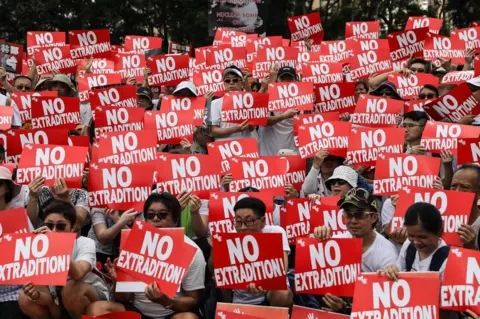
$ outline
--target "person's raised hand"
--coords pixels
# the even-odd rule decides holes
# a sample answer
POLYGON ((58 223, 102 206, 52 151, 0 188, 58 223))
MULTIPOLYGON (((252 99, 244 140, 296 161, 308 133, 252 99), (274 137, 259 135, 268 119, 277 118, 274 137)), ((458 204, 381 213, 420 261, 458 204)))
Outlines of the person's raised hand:
POLYGON ((457 232, 461 240, 464 244, 464 246, 469 247, 474 247, 475 243, 476 235, 475 229, 471 226, 466 224, 461 224, 461 226, 459 227, 457 232))
POLYGON ((390 238, 394 241, 399 244, 403 244, 406 241, 407 237, 407 231, 405 227, 400 227, 402 228, 397 228, 392 231, 390 235, 390 238))
POLYGON ((229 186, 230 184, 233 180, 232 174, 227 174, 223 176, 221 180, 221 184, 225 189, 229 189, 229 186))
POLYGON ((208 99, 212 99, 214 97, 215 91, 211 90, 212 91, 208 91, 204 96, 204 98, 208 99))
POLYGON ((409 69, 407 68, 403 68, 401 71, 404 77, 407 77, 411 75, 412 74, 414 73, 409 69))
POLYGON ((161 305, 165 307, 169 305, 171 301, 168 297, 161 292, 157 282, 153 282, 152 284, 148 285, 145 289, 145 294, 148 299, 154 303, 160 304, 161 305))
POLYGON ((347 303, 341 298, 333 295, 329 293, 328 293, 324 295, 322 299, 325 304, 328 307, 323 307, 322 310, 332 312, 341 312, 345 310, 347 306, 347 303))
POLYGON ((195 195, 191 195, 189 200, 189 204, 191 212, 199 212, 199 211, 201 207, 201 201, 199 197, 195 195))
POLYGON ((191 192, 187 190, 183 190, 178 194, 177 199, 179 202, 182 210, 185 209, 189 202, 191 194, 191 192))
POLYGON ((5 68, 4 67, 0 67, 0 82, 5 82, 7 77, 7 72, 5 68))
POLYGON ((417 155, 425 155, 425 147, 422 145, 415 145, 413 146, 412 147, 412 154, 417 155))
POLYGON ((84 60, 84 67, 85 73, 92 73, 91 68, 93 64, 94 59, 92 54, 92 56, 90 56, 90 58, 84 60))
POLYGON ((57 178, 54 182, 53 189, 56 195, 60 198, 65 200, 69 200, 69 190, 64 178, 57 178))
POLYGON ((238 124, 235 128, 237 133, 245 131, 250 129, 249 124, 248 125, 249 120, 246 120, 240 124, 238 124))
POLYGON ((113 279, 115 281, 117 278, 117 274, 115 266, 118 260, 118 258, 113 261, 115 262, 112 263, 110 258, 107 258, 106 262, 104 266, 105 270, 109 277, 113 279))
POLYGON ((287 119, 292 118, 298 114, 299 112, 296 108, 292 108, 287 110, 283 113, 284 118, 287 119))
POLYGON ((457 124, 470 125, 472 124, 474 120, 477 115, 468 114, 470 115, 466 115, 459 120, 457 124))
POLYGON ((118 222, 124 225, 128 225, 134 221, 137 215, 137 214, 136 210, 132 208, 124 212, 123 213, 120 217, 118 222))
POLYGON ((299 198, 299 192, 294 188, 292 184, 288 183, 287 183, 285 187, 285 189, 286 197, 291 198, 299 198))
POLYGON ((443 184, 440 178, 441 177, 435 176, 435 178, 433 182, 432 188, 436 189, 443 190, 444 188, 443 184))
POLYGON ((51 232, 51 230, 46 226, 42 226, 32 231, 33 234, 43 234, 51 232))
POLYGON ((190 141, 186 138, 185 138, 180 142, 180 146, 181 145, 183 149, 189 149, 192 145, 190 141))
POLYGON ((35 302, 39 300, 41 295, 41 294, 33 284, 29 282, 23 286, 23 291, 25 295, 26 295, 28 299, 35 302))
POLYGON ((331 236, 331 230, 329 227, 325 226, 319 226, 314 228, 314 237, 318 239, 319 240, 326 240, 330 238, 331 236))
POLYGON ((468 49, 467 51, 466 49, 465 58, 466 64, 471 64, 473 61, 475 57, 476 51, 476 49, 468 49))
POLYGON ((247 290, 248 292, 253 294, 266 293, 266 291, 260 286, 257 287, 255 283, 249 283, 247 287, 247 290))
POLYGON ((37 176, 33 181, 29 183, 28 187, 29 189, 29 193, 31 197, 38 197, 39 192, 42 187, 44 184, 46 179, 44 177, 40 176, 37 176))
POLYGON ((320 169, 321 165, 322 165, 324 160, 328 157, 329 154, 327 150, 326 149, 322 149, 316 153, 314 157, 314 161, 313 165, 316 170, 320 169))
POLYGON ((396 265, 390 264, 392 265, 387 265, 383 270, 379 270, 378 269, 377 274, 384 275, 389 279, 395 281, 397 281, 399 278, 399 270, 396 265))
POLYGON ((347 112, 340 114, 339 119, 340 117, 340 121, 349 122, 351 118, 351 115, 347 112))

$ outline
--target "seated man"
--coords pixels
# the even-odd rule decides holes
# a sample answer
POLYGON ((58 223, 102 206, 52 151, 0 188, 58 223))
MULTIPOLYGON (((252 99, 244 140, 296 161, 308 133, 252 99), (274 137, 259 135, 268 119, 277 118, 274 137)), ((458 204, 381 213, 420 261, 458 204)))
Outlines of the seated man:
MULTIPOLYGON (((107 287, 103 280, 92 272, 96 264, 95 245, 94 241, 85 237, 78 237, 75 241, 72 257, 72 261, 69 268, 69 277, 66 286, 62 288, 61 293, 62 303, 66 311, 68 311, 73 318, 80 318, 85 312, 87 308, 92 302, 109 299, 109 292, 107 287)), ((29 283, 23 287, 23 289, 20 294, 19 303, 21 310, 28 316, 33 319, 58 318, 62 318, 62 309, 56 297, 55 287, 35 286, 29 283)), ((61 201, 55 200, 44 211, 45 214, 44 225, 35 231, 35 233, 44 233, 52 231, 57 232, 73 232, 76 221, 76 213, 75 209, 71 204, 61 201)))
MULTIPOLYGON (((189 267, 187 272, 181 283, 180 292, 172 299, 161 293, 160 289, 156 283, 147 286, 144 293, 115 293, 115 299, 123 303, 103 301, 96 302, 89 307, 87 314, 91 316, 97 316, 113 312, 124 311, 134 311, 142 314, 142 319, 162 319, 166 318, 183 319, 190 319, 199 318, 196 314, 204 287, 205 268, 206 264, 202 253, 192 240, 185 236, 184 237, 185 242, 195 247, 197 250, 193 260, 189 267)), ((172 195, 168 193, 152 193, 145 202, 144 207, 144 216, 146 221, 153 226, 159 228, 171 228, 179 226, 180 220, 181 207, 179 201, 172 195)), ((107 260, 107 267, 111 276, 116 280, 116 272, 112 264, 107 260)))

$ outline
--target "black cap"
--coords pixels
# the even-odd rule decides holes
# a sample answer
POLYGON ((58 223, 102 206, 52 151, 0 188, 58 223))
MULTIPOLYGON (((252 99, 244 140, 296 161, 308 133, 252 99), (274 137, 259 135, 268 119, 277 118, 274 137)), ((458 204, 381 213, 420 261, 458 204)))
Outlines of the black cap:
POLYGON ((280 79, 285 75, 289 75, 296 78, 296 72, 294 68, 287 66, 280 68, 280 70, 278 72, 277 78, 280 79))
POLYGON ((148 97, 151 101, 153 98, 153 94, 150 88, 146 87, 139 87, 136 94, 138 95, 142 95, 148 97))

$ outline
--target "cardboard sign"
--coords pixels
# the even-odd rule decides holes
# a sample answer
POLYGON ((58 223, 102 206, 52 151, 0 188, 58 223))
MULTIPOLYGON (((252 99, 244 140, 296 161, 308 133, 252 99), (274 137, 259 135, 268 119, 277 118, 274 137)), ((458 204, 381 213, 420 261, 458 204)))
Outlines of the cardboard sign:
POLYGON ((184 230, 181 228, 157 228, 141 221, 136 221, 120 254, 117 262, 116 267, 148 284, 156 282, 160 288, 162 293, 171 298, 176 294, 185 275, 188 270, 198 248, 186 243, 184 239, 184 230), (152 270, 152 265, 158 265, 152 270))
POLYGON ((289 169, 289 163, 285 158, 281 158, 277 156, 263 156, 258 158, 246 158, 242 157, 232 158, 230 161, 230 166, 233 180, 230 186, 230 191, 234 192, 250 186, 261 191, 270 191, 277 195, 284 195, 284 189, 286 185, 286 175, 289 169))
POLYGON ((373 193, 376 195, 389 196, 394 195, 399 191, 405 187, 418 187, 431 188, 435 180, 439 174, 440 166, 440 158, 436 158, 428 156, 423 156, 408 154, 395 154, 383 153, 378 155, 376 165, 375 176, 373 184, 373 193))
MULTIPOLYGON (((336 83, 316 84, 314 89, 316 98, 315 99, 315 108, 316 112, 324 113, 328 112, 353 113, 356 104, 355 95, 355 82, 344 82, 342 83, 336 83)), ((338 120, 337 116, 336 120, 338 120)))
POLYGON ((313 228, 317 227, 324 226, 328 227, 331 231, 332 237, 340 237, 345 236, 349 233, 346 226, 345 217, 342 210, 337 206, 338 201, 340 200, 340 196, 332 196, 328 197, 323 197, 312 204, 311 211, 312 213, 310 222, 313 228))
POLYGON ((350 66, 350 72, 354 80, 356 79, 367 78, 372 74, 377 73, 377 74, 389 72, 393 70, 392 60, 390 54, 390 50, 387 48, 380 48, 379 43, 380 40, 373 39, 371 40, 360 40, 359 45, 354 45, 353 55, 350 66))
POLYGON ((299 148, 299 155, 303 158, 313 157, 320 149, 328 149, 329 154, 338 156, 345 157, 347 151, 349 138, 352 125, 350 122, 334 121, 317 123, 299 126, 298 136, 299 148))
POLYGON ((58 70, 61 73, 72 73, 76 72, 76 65, 71 53, 70 49, 70 45, 65 45, 63 46, 43 47, 39 48, 35 48, 33 54, 35 65, 36 70, 39 75, 47 74, 51 74, 54 70, 58 70))
POLYGON ((313 232, 313 228, 310 223, 311 215, 311 200, 308 198, 297 198, 293 199, 287 199, 285 206, 280 209, 284 212, 285 220, 285 230, 288 238, 291 243, 294 243, 294 238, 306 237, 313 232))
POLYGON ((333 63, 321 62, 313 62, 311 63, 302 63, 302 81, 311 82, 316 84, 325 83, 334 83, 343 82, 344 77, 342 64, 334 62, 333 63))
POLYGON ((23 284, 30 283, 34 285, 41 285, 64 286, 66 283, 69 269, 72 259, 72 252, 76 235, 73 233, 64 233, 51 232, 44 234, 8 234, 0 238, 0 248, 2 252, 0 256, 0 279, 3 285, 23 284))
POLYGON ((409 272, 407 273, 400 273, 400 279, 397 281, 392 281, 385 276, 380 276, 376 274, 364 273, 358 276, 354 295, 351 317, 355 319, 368 317, 387 318, 393 318, 401 315, 405 318, 415 318, 414 313, 421 313, 421 316, 427 318, 439 318, 439 310, 440 276, 438 272, 409 272))
POLYGON ((417 29, 397 32, 391 33, 387 36, 390 49, 391 50, 390 54, 393 61, 398 61, 412 57, 422 57, 425 42, 425 38, 428 32, 428 28, 421 28, 417 29))
POLYGON ((137 88, 133 85, 123 85, 107 88, 93 89, 89 92, 90 94, 89 101, 90 99, 91 108, 93 110, 100 106, 101 107, 109 106, 110 107, 137 107, 137 99, 136 94, 137 88))
POLYGON ((175 86, 181 82, 189 79, 189 57, 184 55, 159 55, 161 56, 148 57, 146 61, 146 66, 151 69, 152 73, 148 78, 148 86, 175 86))
POLYGON ((451 38, 465 43, 466 50, 476 49, 477 54, 480 50, 480 27, 470 27, 468 28, 459 29, 451 31, 451 38))
POLYGON ((471 70, 472 71, 459 71, 449 72, 443 76, 442 80, 442 84, 460 84, 474 78, 475 76, 475 71, 471 70))
POLYGON ((0 130, 9 130, 11 127, 13 119, 14 109, 13 107, 7 106, 0 106, 0 130))
POLYGON ((233 47, 225 45, 214 47, 206 49, 206 62, 208 67, 222 71, 226 68, 230 66, 234 65, 241 69, 245 69, 247 65, 246 56, 246 52, 245 48, 239 47, 233 47))
POLYGON ((33 96, 32 99, 31 120, 32 128, 66 128, 70 130, 75 129, 76 125, 81 122, 80 109, 80 102, 79 98, 71 97, 39 97, 33 96))
POLYGON ((480 252, 468 249, 460 248, 452 248, 449 253, 442 283, 440 299, 442 309, 464 312, 469 309, 480 316, 479 284, 480 280, 480 252))
POLYGON ((379 21, 363 21, 359 22, 346 22, 345 35, 345 39, 357 38, 358 39, 378 39, 380 31, 380 25, 379 21))
POLYGON ((235 213, 233 209, 236 203, 241 199, 248 197, 260 199, 266 206, 266 212, 265 217, 267 225, 273 225, 274 198, 274 194, 270 192, 265 192, 249 192, 245 193, 239 192, 211 192, 209 200, 209 220, 208 224, 209 230, 212 235, 219 233, 230 233, 235 231, 234 219, 235 213))
POLYGON ((478 137, 476 138, 460 139, 458 140, 457 161, 458 165, 470 163, 476 163, 480 164, 480 138, 478 137))
POLYGON ((259 318, 268 319, 273 317, 279 319, 289 319, 288 308, 267 306, 260 306, 244 304, 224 303, 218 302, 216 306, 216 315, 215 319, 224 319, 221 315, 223 313, 236 313, 241 315, 250 316, 255 316, 259 318))
POLYGON ((229 92, 224 95, 222 106, 221 121, 225 122, 241 124, 247 119, 249 124, 266 126, 267 122, 267 117, 270 115, 268 107, 268 103, 269 95, 266 93, 242 92, 229 92))
POLYGON ((329 112, 327 113, 321 113, 323 114, 318 113, 304 114, 297 115, 293 117, 293 123, 294 141, 295 147, 299 148, 298 135, 299 127, 304 125, 309 124, 320 122, 331 121, 339 121, 340 112, 329 112))
POLYGON ((170 41, 169 40, 168 47, 168 54, 185 54, 190 56, 192 52, 192 46, 190 45, 185 45, 178 42, 170 41))
POLYGON ((399 200, 395 210, 395 213, 392 219, 391 226, 392 230, 403 227, 405 214, 408 208, 415 203, 420 202, 425 202, 433 205, 441 212, 443 223, 443 231, 442 238, 448 245, 459 246, 464 246, 457 232, 462 223, 467 225, 474 200, 475 194, 472 193, 414 187, 406 187, 399 191, 399 200))
POLYGON ((12 43, 0 42, 0 66, 5 68, 6 72, 16 74, 22 74, 23 47, 23 45, 12 43))
POLYGON ((178 195, 183 191, 188 190, 202 199, 209 199, 209 192, 219 191, 221 186, 221 173, 220 163, 213 162, 211 157, 207 155, 179 154, 160 153, 158 156, 159 160, 158 162, 155 182, 160 192, 168 192, 174 195, 178 195))
POLYGON ((339 239, 332 239, 324 241, 320 241, 314 238, 302 238, 296 240, 295 273, 295 293, 306 293, 322 295, 328 293, 338 296, 353 296, 355 284, 357 277, 361 273, 362 257, 362 240, 357 238, 339 239))
POLYGON ((88 58, 92 56, 96 58, 108 58, 111 56, 110 31, 107 29, 99 29, 95 30, 74 30, 68 32, 69 43, 71 46, 71 51, 73 59, 88 58))
POLYGON ((480 111, 480 106, 470 90, 467 83, 463 83, 458 86, 449 92, 428 104, 423 107, 426 112, 436 121, 456 123, 466 115, 472 114, 477 115, 480 111))
POLYGON ((437 59, 448 60, 452 60, 452 63, 464 64, 465 62, 464 55, 465 57, 465 43, 459 40, 455 41, 451 38, 439 35, 435 35, 428 32, 425 39, 424 48, 424 52, 423 52, 425 60, 429 61, 433 61, 437 59))
POLYGON ((290 109, 295 109, 305 111, 309 111, 313 110, 313 83, 292 82, 286 83, 282 82, 278 82, 273 84, 269 84, 269 97, 268 108, 270 112, 281 112, 290 109))
POLYGON ((454 153, 456 153, 458 146, 458 139, 477 138, 480 136, 480 127, 468 125, 464 125, 453 123, 448 123, 429 121, 426 125, 422 135, 421 143, 425 148, 426 151, 436 153, 440 153, 441 150, 448 150, 454 153))
POLYGON ((37 48, 49 47, 58 46, 64 46, 66 43, 66 36, 65 32, 36 31, 28 31, 26 39, 27 49, 27 54, 31 57, 34 53, 34 49, 37 48))
POLYGON ((197 88, 197 92, 198 96, 205 96, 208 92, 213 91, 215 92, 215 96, 223 96, 225 93, 225 84, 224 86, 222 71, 220 70, 207 69, 203 70, 194 70, 193 75, 193 82, 196 88, 197 88))
POLYGON ((320 61, 323 62, 343 62, 349 60, 353 55, 353 51, 352 40, 338 40, 334 41, 322 41, 320 45, 320 54, 321 52, 320 61))
POLYGON ((88 316, 82 316, 82 319, 141 319, 141 314, 136 312, 129 311, 126 311, 122 312, 114 312, 107 314, 99 316, 92 317, 88 316))
POLYGON ((123 107, 98 107, 94 110, 95 126, 95 135, 97 139, 101 133, 109 132, 128 131, 138 131, 144 129, 144 116, 145 110, 141 108, 123 107))
POLYGON ((126 166, 121 166, 114 164, 104 164, 91 163, 88 178, 89 202, 90 207, 108 208, 118 210, 126 210, 134 208, 138 211, 142 211, 144 202, 151 193, 151 188, 154 174, 155 166, 148 162, 140 162, 142 163, 133 164, 126 166))
POLYGON ((418 73, 416 74, 412 74, 407 77, 404 77, 403 74, 392 74, 388 76, 388 81, 392 82, 396 86, 398 94, 404 99, 412 99, 419 96, 421 90, 424 85, 432 85, 438 88, 439 78, 431 74, 423 73, 418 73))
POLYGON ((270 69, 276 65, 280 68, 286 66, 295 68, 298 62, 298 49, 289 47, 277 46, 258 48, 256 59, 253 62, 253 66, 252 73, 253 77, 260 79, 270 74, 270 69))
POLYGON ((86 157, 89 149, 85 147, 77 147, 54 145, 42 145, 26 144, 22 152, 17 171, 16 183, 23 185, 27 185, 37 177, 42 175, 45 179, 45 186, 52 186, 57 178, 64 178, 69 188, 81 188, 83 172, 86 157))
POLYGON ((138 36, 132 35, 126 35, 124 43, 124 47, 125 51, 131 53, 144 54, 147 50, 162 48, 162 43, 163 39, 159 37, 138 36))
POLYGON ((258 144, 256 138, 247 138, 245 139, 229 140, 207 143, 208 154, 216 163, 220 162, 221 164, 222 174, 229 173, 230 171, 230 162, 229 160, 235 157, 259 158, 258 144))
POLYGON ((356 105, 355 112, 351 115, 352 119, 351 118, 352 123, 359 125, 371 127, 397 127, 396 116, 400 113, 403 108, 403 101, 369 95, 361 95, 356 105))
POLYGON ((347 159, 356 165, 367 166, 375 166, 378 154, 383 153, 403 153, 404 143, 405 129, 401 128, 352 128, 352 133, 350 136, 349 145, 347 153, 347 159))
POLYGON ((30 123, 31 120, 32 96, 47 97, 57 97, 57 91, 43 91, 41 92, 14 92, 10 93, 10 97, 15 103, 20 113, 20 118, 21 116, 22 123, 30 123))
POLYGON ((29 226, 27 213, 25 208, 21 207, 23 208, 18 208, 6 210, 0 212, 0 238, 6 234, 21 233, 29 233, 29 226))
POLYGON ((216 287, 226 289, 241 289, 245 290, 249 284, 255 283, 257 287, 261 287, 266 290, 282 290, 287 289, 286 282, 286 273, 282 237, 282 233, 225 233, 221 234, 216 234, 213 238, 214 268, 214 274, 216 287))
POLYGON ((125 81, 129 78, 134 77, 137 82, 143 82, 144 78, 143 69, 147 66, 146 63, 145 57, 143 54, 127 53, 119 53, 115 55, 114 63, 115 71, 121 74, 122 81, 125 81))
POLYGON ((413 17, 409 17, 406 25, 405 30, 410 30, 424 28, 428 28, 430 33, 435 34, 439 34, 439 32, 442 26, 443 20, 441 19, 432 18, 423 16, 417 16, 413 17))
POLYGON ((331 312, 328 312, 316 309, 303 307, 295 305, 294 304, 292 312, 291 319, 313 319, 317 318, 328 319, 348 319, 349 317, 348 315, 344 315, 331 312))
POLYGON ((324 31, 321 22, 320 16, 320 12, 315 12, 309 14, 301 15, 287 18, 288 24, 291 35, 292 41, 298 41, 303 39, 314 38, 319 38, 323 39, 324 31))
POLYGON ((121 75, 117 73, 113 74, 89 74, 79 75, 77 79, 78 84, 77 87, 78 94, 81 102, 85 102, 89 101, 90 95, 90 90, 94 88, 98 88, 112 85, 121 84, 121 75))
POLYGON ((254 39, 247 39, 246 43, 247 57, 247 63, 252 63, 257 56, 257 52, 259 49, 263 49, 267 47, 279 47, 283 46, 283 40, 281 36, 268 36, 266 37, 261 37, 254 39))

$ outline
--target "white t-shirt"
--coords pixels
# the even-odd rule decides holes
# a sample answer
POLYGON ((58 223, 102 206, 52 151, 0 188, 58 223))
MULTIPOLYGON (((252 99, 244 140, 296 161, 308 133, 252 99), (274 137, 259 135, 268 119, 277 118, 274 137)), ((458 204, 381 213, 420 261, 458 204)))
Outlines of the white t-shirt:
MULTIPOLYGON (((186 236, 183 237, 186 243, 191 245, 197 249, 196 253, 181 283, 181 288, 186 291, 192 291, 204 289, 205 272, 206 264, 204 256, 202 252, 194 242, 186 236)), ((144 293, 135 293, 134 306, 145 316, 155 319, 162 319, 174 313, 174 310, 166 309, 159 304, 153 303, 148 299, 144 293)), ((181 296, 181 292, 179 291, 176 296, 181 296)))
MULTIPOLYGON (((20 113, 16 104, 13 100, 10 100, 10 106, 13 107, 14 111, 12 122, 12 126, 16 126, 21 127, 22 125, 22 123, 20 113)), ((0 94, 0 105, 7 105, 7 96, 0 94)))
POLYGON ((276 124, 269 126, 263 126, 259 127, 258 131, 259 139, 259 154, 262 156, 274 156, 278 155, 278 150, 285 149, 296 150, 294 142, 293 123, 293 119, 286 119, 276 124))
MULTIPOLYGON (((237 126, 237 124, 231 123, 221 122, 221 118, 223 98, 224 97, 211 101, 209 123, 213 126, 218 126, 221 128, 229 128, 237 126)), ((246 131, 235 133, 227 137, 219 137, 215 138, 215 141, 231 140, 235 139, 256 137, 257 135, 255 131, 251 132, 247 129, 246 131)))
POLYGON ((381 214, 381 218, 382 226, 384 226, 388 224, 392 219, 394 215, 395 211, 395 207, 393 206, 390 198, 386 199, 382 206, 381 214))
POLYGON ((20 191, 8 204, 11 209, 18 208, 25 208, 28 202, 26 200, 29 193, 29 189, 27 185, 22 185, 20 191))

